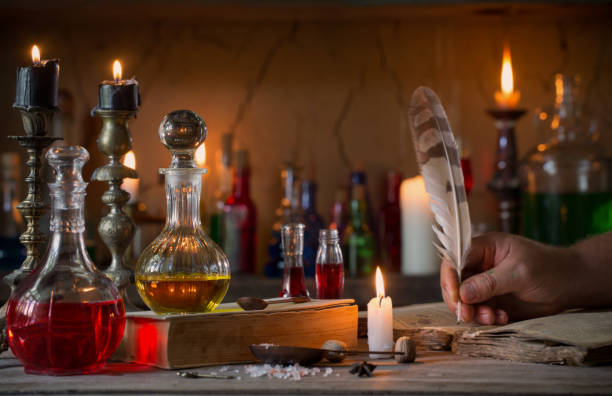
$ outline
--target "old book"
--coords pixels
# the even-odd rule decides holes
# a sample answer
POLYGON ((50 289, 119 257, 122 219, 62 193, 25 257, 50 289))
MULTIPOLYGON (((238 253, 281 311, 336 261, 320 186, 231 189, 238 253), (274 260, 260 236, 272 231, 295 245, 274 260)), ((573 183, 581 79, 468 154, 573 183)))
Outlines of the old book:
POLYGON ((504 326, 481 330, 472 330, 458 334, 453 345, 453 350, 458 354, 477 357, 489 357, 513 361, 576 365, 594 365, 612 362, 612 311, 591 311, 571 312, 518 322, 504 326))
POLYGON ((396 339, 402 336, 408 336, 412 338, 419 350, 451 350, 453 340, 457 334, 476 327, 476 325, 463 323, 457 324, 456 317, 448 308, 444 303, 430 303, 426 304, 419 304, 402 307, 397 308, 393 310, 394 324, 394 338, 396 339))
MULTIPOLYGON (((410 336, 415 342, 418 350, 451 350, 452 346, 452 341, 457 333, 474 327, 476 325, 466 324, 457 324, 455 315, 450 312, 444 303, 429 303, 425 304, 418 304, 400 307, 393 309, 393 321, 394 339, 404 336, 410 336)), ((367 337, 367 312, 361 311, 359 314, 359 337, 367 337)))
POLYGON ((252 344, 268 343, 308 347, 320 347, 326 340, 333 339, 344 341, 351 347, 357 346, 357 307, 352 300, 313 300, 310 302, 298 304, 288 303, 269 305, 265 310, 251 311, 243 311, 235 303, 221 304, 214 312, 202 314, 170 315, 158 315, 150 311, 128 313, 124 337, 117 351, 113 356, 114 360, 146 364, 167 369, 247 362, 255 360, 247 347, 252 344))

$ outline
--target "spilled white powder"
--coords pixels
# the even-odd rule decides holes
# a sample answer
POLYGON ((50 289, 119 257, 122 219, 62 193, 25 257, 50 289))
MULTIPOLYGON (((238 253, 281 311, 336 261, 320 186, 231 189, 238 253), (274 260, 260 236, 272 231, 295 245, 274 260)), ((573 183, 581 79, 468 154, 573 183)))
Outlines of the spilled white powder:
MULTIPOLYGON (((306 376, 315 376, 321 373, 321 369, 317 367, 312 368, 308 368, 301 366, 298 364, 287 366, 265 364, 263 365, 251 365, 245 366, 245 372, 252 378, 267 376, 269 378, 273 378, 298 381, 299 380, 306 376)), ((328 367, 324 371, 322 375, 326 377, 333 373, 333 369, 328 367)))

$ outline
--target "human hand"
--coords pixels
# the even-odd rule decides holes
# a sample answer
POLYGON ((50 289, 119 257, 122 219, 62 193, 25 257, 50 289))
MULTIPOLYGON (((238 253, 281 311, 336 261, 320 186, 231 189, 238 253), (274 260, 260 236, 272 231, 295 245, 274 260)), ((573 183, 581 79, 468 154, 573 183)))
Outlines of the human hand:
POLYGON ((499 233, 491 233, 474 238, 463 271, 463 281, 460 288, 456 269, 445 259, 442 263, 440 281, 444 300, 451 311, 456 313, 458 297, 461 298, 461 319, 468 323, 475 321, 484 325, 504 325, 510 320, 519 320, 533 317, 558 313, 570 307, 572 296, 578 286, 574 279, 579 258, 571 249, 549 246, 515 235, 499 233))

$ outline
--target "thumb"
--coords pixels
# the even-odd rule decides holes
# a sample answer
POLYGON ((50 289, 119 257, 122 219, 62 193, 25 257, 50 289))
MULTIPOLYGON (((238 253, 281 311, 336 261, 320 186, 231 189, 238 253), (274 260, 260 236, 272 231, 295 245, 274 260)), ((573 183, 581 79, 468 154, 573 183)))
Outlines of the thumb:
POLYGON ((486 301, 493 297, 509 293, 513 291, 514 277, 508 267, 500 266, 470 277, 461 284, 460 289, 460 293, 461 301, 468 304, 474 304, 486 301))

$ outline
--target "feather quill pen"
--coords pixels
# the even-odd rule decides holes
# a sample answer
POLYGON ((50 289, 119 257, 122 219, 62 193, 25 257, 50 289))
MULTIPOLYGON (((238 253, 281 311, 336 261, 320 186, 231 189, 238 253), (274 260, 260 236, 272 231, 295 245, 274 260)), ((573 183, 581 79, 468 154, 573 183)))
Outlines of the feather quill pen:
MULTIPOLYGON (((471 224, 460 160, 460 154, 444 109, 438 97, 432 89, 425 87, 419 87, 414 92, 411 99, 409 114, 416 157, 421 173, 424 178, 426 190, 430 199, 430 207, 436 222, 432 227, 441 244, 434 243, 441 256, 447 259, 457 270, 459 280, 461 284, 461 272, 464 267, 471 240, 471 224)), ((460 298, 457 303, 457 323, 461 317, 461 303, 460 298)))

